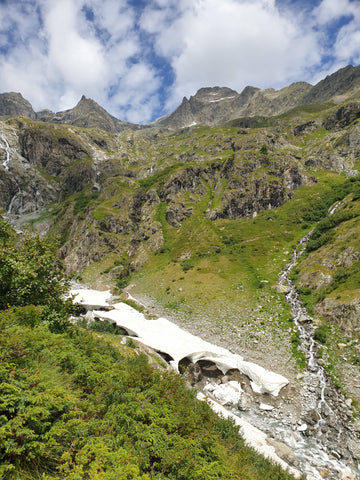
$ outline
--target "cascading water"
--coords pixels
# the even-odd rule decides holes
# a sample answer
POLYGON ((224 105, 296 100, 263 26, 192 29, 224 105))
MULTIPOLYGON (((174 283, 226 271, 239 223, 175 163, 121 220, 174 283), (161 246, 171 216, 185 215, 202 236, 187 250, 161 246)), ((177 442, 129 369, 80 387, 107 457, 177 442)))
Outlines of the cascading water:
MULTIPOLYGON (((8 173, 11 165, 11 161, 16 154, 16 149, 11 147, 7 138, 11 138, 11 143, 17 140, 17 134, 14 128, 7 126, 6 130, 4 126, 0 129, 0 150, 5 150, 5 159, 2 163, 2 165, 8 173)), ((18 192, 12 195, 9 204, 7 208, 7 215, 12 215, 14 209, 21 213, 22 211, 22 191, 19 184, 15 177, 13 180, 17 184, 18 192)))
POLYGON ((5 150, 6 155, 6 159, 5 160, 2 164, 6 171, 7 170, 8 172, 10 163, 11 155, 11 150, 8 142, 6 138, 3 133, 3 132, 0 131, 0 148, 5 150))
MULTIPOLYGON (((285 296, 291 307, 291 312, 294 323, 299 333, 300 347, 305 354, 307 371, 304 380, 302 392, 303 418, 311 418, 313 425, 308 432, 308 425, 304 422, 304 432, 321 444, 324 451, 334 458, 343 460, 329 462, 328 471, 326 478, 332 479, 345 478, 343 467, 352 466, 354 478, 358 478, 359 472, 354 463, 347 447, 350 440, 357 442, 356 437, 349 425, 349 413, 340 409, 340 405, 345 405, 345 397, 338 391, 320 363, 318 356, 318 346, 314 338, 313 319, 309 316, 300 299, 294 284, 289 277, 300 256, 304 253, 307 244, 311 237, 312 232, 308 232, 298 243, 292 255, 290 263, 282 270, 279 280, 279 284, 288 286, 288 291, 285 296)), ((339 205, 337 203, 329 213, 333 213, 339 205)))

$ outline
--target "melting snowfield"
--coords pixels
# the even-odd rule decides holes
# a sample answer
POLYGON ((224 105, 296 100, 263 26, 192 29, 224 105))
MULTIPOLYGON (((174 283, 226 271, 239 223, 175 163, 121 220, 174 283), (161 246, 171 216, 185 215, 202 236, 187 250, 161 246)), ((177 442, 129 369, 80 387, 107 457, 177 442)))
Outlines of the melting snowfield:
MULTIPOLYGON (((138 337, 139 341, 161 353, 165 353, 173 359, 169 362, 177 372, 181 360, 187 359, 194 363, 203 360, 211 361, 225 374, 231 369, 237 369, 249 377, 253 391, 257 393, 268 393, 274 396, 278 395, 281 388, 288 384, 288 380, 282 376, 253 363, 244 361, 241 356, 231 353, 227 350, 205 341, 180 328, 180 327, 164 318, 159 318, 155 320, 147 320, 144 315, 125 303, 111 304, 115 308, 109 312, 97 310, 93 314, 102 319, 106 319, 125 329, 130 335, 138 337)), ((81 290, 73 290, 71 294, 76 294, 75 301, 95 308, 108 307, 111 296, 110 291, 102 292, 83 289, 81 290)))
MULTIPOLYGON (((114 323, 125 330, 129 336, 136 336, 137 340, 158 352, 164 354, 173 368, 178 372, 180 362, 185 361, 195 363, 201 360, 212 362, 224 375, 230 370, 235 369, 249 377, 252 390, 257 393, 265 393, 276 397, 280 391, 289 382, 286 378, 251 362, 246 362, 240 355, 234 354, 223 348, 202 340, 164 318, 146 319, 144 315, 125 303, 114 303, 110 291, 101 292, 94 290, 78 287, 69 292, 75 297, 74 301, 83 305, 86 310, 93 312, 94 317, 114 323)), ((260 423, 261 430, 243 418, 237 410, 237 404, 244 393, 239 383, 233 380, 227 383, 218 385, 210 383, 198 395, 199 400, 206 400, 214 411, 225 418, 231 418, 239 428, 239 432, 247 444, 298 478, 304 473, 308 480, 322 479, 319 469, 333 465, 337 473, 335 479, 351 479, 355 478, 344 465, 333 460, 318 446, 309 444, 307 439, 291 431, 287 432, 280 420, 270 419, 275 424, 272 430, 277 438, 290 437, 287 443, 298 460, 290 465, 280 457, 276 448, 271 444, 271 440, 262 429, 271 430, 263 424, 268 420, 262 417, 251 419, 255 424, 260 423), (294 467, 300 465, 302 472, 294 467)), ((272 409, 271 405, 261 404, 259 408, 264 411, 272 409)))
MULTIPOLYGON (((276 397, 283 386, 287 385, 288 381, 285 377, 265 369, 253 363, 244 361, 241 356, 234 354, 223 348, 212 344, 201 339, 180 328, 180 327, 164 318, 160 318, 153 320, 147 320, 144 315, 125 303, 111 303, 113 309, 109 311, 99 310, 109 307, 112 297, 110 291, 101 292, 89 289, 73 289, 70 293, 75 296, 74 301, 80 303, 88 310, 99 309, 93 311, 95 316, 115 323, 127 331, 129 335, 136 336, 139 341, 161 353, 165 353, 171 357, 170 363, 177 372, 180 360, 187 359, 194 363, 200 360, 207 360, 212 362, 225 374, 231 369, 237 369, 250 378, 252 389, 258 393, 268 393, 276 397)), ((274 448, 267 443, 265 433, 227 410, 219 403, 209 399, 209 404, 215 412, 226 418, 232 418, 239 427, 241 434, 247 443, 257 450, 261 454, 279 464, 293 473, 296 477, 300 477, 300 472, 291 467, 277 455, 274 448)), ((235 394, 241 395, 241 388, 239 384, 237 389, 226 387, 218 393, 222 403, 233 403, 235 394)), ((201 401, 206 398, 202 393, 197 396, 201 401)))

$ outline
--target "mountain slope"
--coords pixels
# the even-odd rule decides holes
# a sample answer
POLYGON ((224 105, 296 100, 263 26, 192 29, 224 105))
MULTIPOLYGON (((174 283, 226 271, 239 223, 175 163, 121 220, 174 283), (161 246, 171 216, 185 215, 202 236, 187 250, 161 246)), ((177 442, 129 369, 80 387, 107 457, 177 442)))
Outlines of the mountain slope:
MULTIPOLYGON (((59 235, 61 243, 59 253, 67 268, 85 282, 101 288, 130 291, 144 303, 149 315, 160 314, 172 319, 194 333, 228 348, 265 367, 269 365, 291 381, 273 414, 287 420, 289 426, 308 424, 306 435, 313 436, 314 413, 302 397, 304 354, 299 348, 300 339, 278 281, 281 270, 288 263, 298 241, 315 227, 313 242, 294 277, 314 318, 315 334, 322 344, 319 354, 335 383, 328 391, 334 405, 339 397, 335 386, 341 386, 348 397, 338 402, 342 417, 347 423, 360 400, 359 365, 356 359, 359 334, 357 319, 360 294, 358 267, 360 260, 358 209, 360 144, 359 97, 347 98, 355 94, 352 83, 344 101, 299 105, 274 116, 241 117, 221 126, 196 126, 174 130, 155 127, 113 133, 94 128, 39 121, 22 117, 6 117, 0 123, 0 201, 2 207, 19 227, 29 226, 34 231, 59 235)), ((221 103, 237 101, 236 91, 219 89, 201 89, 194 100, 185 102, 188 116, 197 112, 207 118, 214 112, 227 118, 221 103)), ((270 111, 278 98, 280 108, 293 102, 292 92, 300 97, 310 87, 305 84, 295 84, 278 92, 249 89, 243 99, 244 106, 259 104, 270 111)), ((347 432, 333 425, 322 434, 328 448, 347 432)), ((357 459, 356 444, 349 447, 337 443, 337 456, 357 459)), ((346 85, 339 81, 329 95, 346 90, 346 85)), ((91 102, 83 98, 85 113, 91 102)), ((70 121, 83 115, 80 109, 70 121)), ((184 116, 184 122, 194 117, 184 116)))
MULTIPOLYGON (((323 103, 328 101, 334 97, 344 95, 350 96, 359 95, 360 85, 360 66, 354 67, 349 65, 328 76, 316 84, 301 100, 301 104, 323 103)), ((345 101, 343 97, 341 101, 345 101)))
POLYGON ((56 244, 52 241, 32 236, 18 235, 1 217, 0 222, 0 269, 1 273, 0 336, 1 366, 0 373, 1 411, 0 448, 0 475, 3 480, 30 479, 90 479, 98 480, 167 478, 171 480, 202 480, 243 478, 249 480, 293 479, 291 475, 274 466, 245 445, 233 424, 216 416, 205 402, 197 401, 194 394, 176 374, 168 372, 161 358, 144 354, 141 346, 132 341, 124 345, 111 327, 113 334, 94 333, 70 323, 68 314, 75 312, 70 299, 64 300, 67 289, 62 280, 61 263, 55 254, 56 244))

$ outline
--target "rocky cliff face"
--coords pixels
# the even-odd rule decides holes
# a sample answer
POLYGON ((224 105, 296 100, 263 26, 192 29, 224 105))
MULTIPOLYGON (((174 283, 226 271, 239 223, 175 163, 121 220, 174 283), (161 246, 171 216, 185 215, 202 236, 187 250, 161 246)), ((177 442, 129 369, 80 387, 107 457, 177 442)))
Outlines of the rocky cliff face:
POLYGON ((34 119, 36 118, 36 114, 33 109, 30 103, 19 93, 10 92, 0 94, 0 116, 22 116, 34 119))

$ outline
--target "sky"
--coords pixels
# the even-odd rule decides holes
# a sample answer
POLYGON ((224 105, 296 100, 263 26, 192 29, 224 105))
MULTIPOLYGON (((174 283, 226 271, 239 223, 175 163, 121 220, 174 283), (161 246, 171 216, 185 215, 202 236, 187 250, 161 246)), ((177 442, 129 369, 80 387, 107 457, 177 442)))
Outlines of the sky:
POLYGON ((296 81, 306 81, 314 85, 327 75, 349 64, 356 66, 360 64, 360 0, 0 0, 0 92, 19 91, 33 106, 36 111, 47 108, 56 112, 75 107, 82 95, 94 100, 119 119, 135 123, 146 123, 168 114, 180 104, 184 96, 188 98, 201 87, 226 86, 240 92, 248 85, 261 88, 282 88, 296 81))

